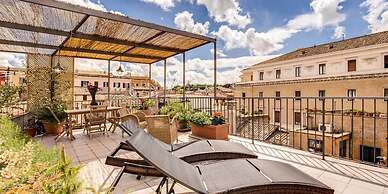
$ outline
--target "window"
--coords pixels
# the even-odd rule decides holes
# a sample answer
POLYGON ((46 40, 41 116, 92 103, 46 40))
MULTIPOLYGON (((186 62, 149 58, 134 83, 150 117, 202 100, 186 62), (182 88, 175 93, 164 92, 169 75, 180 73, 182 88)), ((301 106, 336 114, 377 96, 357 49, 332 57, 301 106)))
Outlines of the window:
POLYGON ((145 82, 144 84, 143 82, 142 86, 146 86, 145 82))
POLYGON ((98 81, 95 81, 94 84, 97 88, 98 86, 98 81))
POLYGON ((250 75, 250 81, 253 81, 253 75, 250 75))
POLYGON ((326 95, 325 94, 325 90, 319 90, 318 95, 320 97, 325 97, 326 95))
POLYGON ((384 58, 384 68, 388 68, 388 55, 385 55, 384 58))
POLYGON ((281 75, 281 70, 276 70, 276 76, 275 74, 276 79, 280 79, 281 75))
POLYGON ((122 84, 123 88, 126 88, 126 83, 124 83, 122 84))
POLYGON ((384 97, 388 97, 388 88, 385 88, 384 91, 384 97))
POLYGON ((88 85, 89 81, 81 81, 81 87, 86 87, 88 85))
POLYGON ((308 147, 310 152, 322 152, 322 142, 321 140, 309 139, 308 140, 308 147))
POLYGON ((347 97, 356 97, 356 90, 354 89, 348 89, 347 95, 349 96, 347 97))
POLYGON ((276 97, 280 97, 280 91, 276 91, 275 94, 276 97))
POLYGON ((138 82, 136 85, 137 86, 139 86, 138 82))
POLYGON ((274 119, 275 117, 274 122, 279 123, 280 121, 280 116, 281 118, 280 111, 275 111, 274 119))
POLYGON ((351 72, 356 71, 356 60, 355 59, 353 60, 348 60, 348 72, 351 72))
POLYGON ((381 156, 381 148, 375 148, 363 145, 360 145, 360 159, 363 161, 371 162, 375 162, 376 157, 381 156))
POLYGON ((263 80, 264 78, 264 72, 260 72, 259 75, 259 80, 263 80))
MULTIPOLYGON (((301 97, 301 91, 295 91, 295 97, 301 97)), ((296 98, 296 100, 300 100, 300 98, 296 98)))
POLYGON ((259 92, 258 96, 262 98, 263 96, 263 92, 259 92))
POLYGON ((319 64, 319 75, 323 75, 326 74, 326 64, 319 64))
MULTIPOLYGON (((130 88, 130 83, 127 83, 127 88, 130 88)), ((159 87, 158 88, 159 90, 159 87)))
POLYGON ((103 82, 103 87, 108 87, 109 86, 108 82, 103 82))
POLYGON ((242 94, 243 99, 244 98, 246 97, 246 93, 244 91, 242 94))
POLYGON ((87 95, 83 95, 82 98, 83 96, 83 101, 87 101, 87 95))
POLYGON ((120 82, 117 82, 117 88, 120 88, 120 82))
POLYGON ((301 67, 295 67, 295 77, 300 77, 301 75, 301 67))
POLYGON ((344 158, 347 157, 347 141, 345 140, 341 141, 340 141, 339 156, 344 158))
POLYGON ((294 119, 295 125, 300 125, 301 121, 301 113, 299 112, 294 112, 294 119))

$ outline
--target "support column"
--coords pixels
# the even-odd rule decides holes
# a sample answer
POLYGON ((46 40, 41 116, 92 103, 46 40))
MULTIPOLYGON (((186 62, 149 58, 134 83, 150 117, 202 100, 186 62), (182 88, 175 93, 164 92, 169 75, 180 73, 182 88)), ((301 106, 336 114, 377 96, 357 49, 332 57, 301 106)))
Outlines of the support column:
POLYGON ((216 99, 216 94, 217 78, 217 46, 215 41, 214 44, 214 57, 213 55, 214 59, 213 58, 214 62, 214 86, 213 84, 214 90, 214 99, 216 99))
POLYGON ((110 68, 111 62, 112 61, 108 60, 108 106, 112 105, 111 104, 110 99, 110 91, 111 85, 110 81, 111 75, 110 71, 111 67, 110 68))
POLYGON ((166 58, 164 61, 164 78, 163 85, 164 83, 163 94, 163 100, 164 98, 163 103, 166 104, 166 58))
POLYGON ((151 98, 151 81, 152 75, 151 77, 152 73, 151 70, 152 72, 152 66, 153 65, 149 64, 149 79, 148 83, 149 81, 148 85, 149 89, 148 87, 149 93, 149 98, 151 98))
POLYGON ((185 105, 186 101, 186 87, 185 89, 186 85, 186 81, 185 78, 186 80, 185 73, 185 64, 186 60, 185 51, 183 54, 183 100, 185 105))

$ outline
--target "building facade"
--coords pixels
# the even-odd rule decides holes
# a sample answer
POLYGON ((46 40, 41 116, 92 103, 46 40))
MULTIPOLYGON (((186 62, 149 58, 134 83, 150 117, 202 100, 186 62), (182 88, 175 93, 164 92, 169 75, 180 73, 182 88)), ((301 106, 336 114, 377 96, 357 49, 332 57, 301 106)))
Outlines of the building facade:
POLYGON ((143 97, 154 96, 158 90, 162 89, 161 88, 160 84, 156 81, 149 78, 145 76, 135 76, 125 75, 121 76, 111 75, 110 78, 110 85, 108 79, 108 75, 106 72, 86 71, 76 71, 74 75, 74 99, 76 107, 83 103, 88 104, 91 99, 91 97, 87 89, 87 85, 90 84, 98 86, 100 90, 97 92, 96 99, 98 101, 103 101, 107 100, 108 96, 108 87, 112 99, 118 96, 125 97, 143 97))
POLYGON ((235 84, 234 96, 242 98, 240 103, 244 113, 252 105, 251 111, 255 111, 269 115, 269 123, 276 125, 288 134, 288 145, 299 149, 320 152, 324 151, 328 154, 376 163, 376 157, 388 156, 387 143, 388 132, 387 121, 388 101, 383 97, 388 97, 388 31, 373 34, 296 50, 291 52, 254 65, 242 71, 241 82, 235 84), (380 99, 363 99, 359 97, 380 97, 380 99), (262 97, 263 99, 250 100, 249 97, 262 97), (317 97, 329 97, 323 100, 317 97))

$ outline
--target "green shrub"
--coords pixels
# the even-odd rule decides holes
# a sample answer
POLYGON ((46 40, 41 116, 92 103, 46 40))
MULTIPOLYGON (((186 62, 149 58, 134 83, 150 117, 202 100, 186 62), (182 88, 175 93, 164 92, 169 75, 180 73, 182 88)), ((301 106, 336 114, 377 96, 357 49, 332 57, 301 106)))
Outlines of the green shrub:
POLYGON ((38 142, 25 136, 20 128, 17 127, 13 122, 6 118, 0 118, 0 193, 55 193, 57 194, 74 193, 78 191, 82 183, 76 178, 80 168, 73 166, 70 161, 65 158, 64 152, 63 148, 60 153, 55 149, 47 149, 38 142))
POLYGON ((48 106, 58 118, 61 121, 63 121, 66 117, 67 116, 65 112, 66 108, 66 106, 64 102, 60 100, 56 100, 51 102, 49 99, 46 103, 43 104, 38 107, 35 107, 34 110, 31 110, 32 114, 37 118, 41 120, 44 120, 53 123, 57 122, 57 121, 53 115, 53 114, 49 111, 48 106))
POLYGON ((188 128, 188 123, 190 120, 191 115, 192 113, 192 109, 189 107, 185 107, 183 103, 181 102, 171 102, 164 106, 162 107, 160 111, 161 114, 167 115, 171 118, 176 117, 176 118, 181 124, 181 128, 188 128))
POLYGON ((212 123, 212 117, 206 113, 202 112, 196 112, 192 114, 190 118, 190 122, 194 123, 194 124, 202 126, 205 125, 211 125, 212 123))

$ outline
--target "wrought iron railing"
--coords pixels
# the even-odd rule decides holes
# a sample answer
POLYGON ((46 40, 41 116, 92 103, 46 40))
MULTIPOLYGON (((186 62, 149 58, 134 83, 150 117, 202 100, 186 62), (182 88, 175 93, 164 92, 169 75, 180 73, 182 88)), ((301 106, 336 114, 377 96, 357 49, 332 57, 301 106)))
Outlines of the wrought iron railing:
POLYGON ((224 98, 202 97, 186 97, 185 101, 181 97, 171 98, 162 98, 158 98, 159 103, 178 101, 184 102, 186 106, 199 111, 212 112, 217 111, 222 113, 227 121, 230 125, 230 134, 251 139, 252 143, 259 141, 281 145, 307 151, 321 155, 323 159, 328 156, 359 161, 365 163, 381 166, 388 166, 387 162, 388 150, 388 98, 380 97, 244 97, 224 98))

